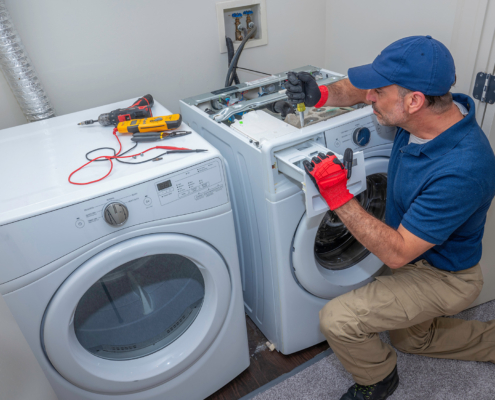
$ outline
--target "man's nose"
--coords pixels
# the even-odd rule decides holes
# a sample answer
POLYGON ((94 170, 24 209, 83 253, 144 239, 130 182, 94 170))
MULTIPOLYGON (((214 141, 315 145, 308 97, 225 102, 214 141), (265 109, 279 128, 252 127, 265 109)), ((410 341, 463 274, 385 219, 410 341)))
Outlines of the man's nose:
POLYGON ((370 102, 376 102, 376 91, 374 89, 370 89, 369 91, 368 89, 366 96, 366 100, 370 102))

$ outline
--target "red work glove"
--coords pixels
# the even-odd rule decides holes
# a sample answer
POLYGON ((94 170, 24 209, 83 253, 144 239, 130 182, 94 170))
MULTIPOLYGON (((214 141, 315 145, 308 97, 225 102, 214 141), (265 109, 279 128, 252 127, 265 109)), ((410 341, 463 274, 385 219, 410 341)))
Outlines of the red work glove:
POLYGON ((327 154, 319 153, 317 157, 313 157, 312 162, 305 160, 303 163, 306 171, 314 183, 321 195, 325 200, 332 211, 340 207, 354 197, 347 188, 347 171, 344 166, 333 153, 329 152, 327 154))

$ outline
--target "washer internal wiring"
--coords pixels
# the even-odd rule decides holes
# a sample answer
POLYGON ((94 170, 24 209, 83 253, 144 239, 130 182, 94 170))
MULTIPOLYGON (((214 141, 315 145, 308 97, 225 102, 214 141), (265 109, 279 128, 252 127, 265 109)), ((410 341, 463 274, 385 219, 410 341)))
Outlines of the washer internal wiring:
POLYGON ((113 170, 113 159, 121 163, 134 165, 141 164, 159 159, 161 156, 172 153, 178 153, 188 151, 192 149, 167 146, 156 146, 145 150, 139 153, 131 155, 125 155, 135 148, 138 144, 137 142, 133 147, 122 153, 122 145, 117 135, 117 128, 114 128, 113 133, 119 144, 119 150, 117 153, 114 148, 106 147, 95 149, 87 153, 86 157, 89 161, 71 173, 68 178, 69 183, 76 185, 86 185, 100 181, 106 178, 113 170), (110 161, 110 169, 106 175, 96 180, 88 182, 73 182, 71 179, 73 175, 93 162, 98 162, 101 161, 110 161), (164 149, 169 151, 167 151, 147 160, 136 162, 129 162, 121 161, 120 158, 133 158, 155 149, 164 149), (108 149, 113 151, 114 155, 112 156, 105 155, 99 156, 93 159, 89 158, 89 155, 96 151, 103 150, 108 149))

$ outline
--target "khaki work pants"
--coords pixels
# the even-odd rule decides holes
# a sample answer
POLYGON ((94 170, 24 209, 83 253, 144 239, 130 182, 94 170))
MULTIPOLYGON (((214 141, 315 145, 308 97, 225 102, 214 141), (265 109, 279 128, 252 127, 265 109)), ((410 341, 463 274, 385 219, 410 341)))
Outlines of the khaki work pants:
POLYGON ((495 320, 487 323, 442 317, 456 314, 465 309, 478 297, 483 284, 483 276, 479 264, 469 269, 457 272, 444 271, 433 267, 424 260, 410 264, 393 271, 393 275, 377 277, 375 281, 332 300, 320 311, 320 328, 332 349, 348 372, 352 374, 356 384, 371 385, 383 379, 393 371, 397 361, 397 355, 391 346, 382 342, 376 333, 389 330, 392 344, 400 351, 438 358, 495 362, 495 320))

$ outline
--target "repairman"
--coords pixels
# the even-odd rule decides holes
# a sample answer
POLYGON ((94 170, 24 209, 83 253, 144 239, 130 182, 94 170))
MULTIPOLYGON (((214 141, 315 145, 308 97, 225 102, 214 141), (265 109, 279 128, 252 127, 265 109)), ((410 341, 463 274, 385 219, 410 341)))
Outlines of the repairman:
POLYGON ((450 94, 450 88, 456 81, 453 57, 444 45, 430 36, 416 36, 402 39, 385 48, 371 64, 349 69, 348 78, 327 86, 319 87, 311 74, 299 73, 286 84, 289 99, 311 106, 350 106, 360 103, 371 104, 378 121, 381 125, 398 127, 388 168, 386 224, 368 214, 347 190, 345 171, 334 156, 322 156, 305 166, 324 199, 355 237, 393 271, 393 275, 377 277, 372 283, 331 300, 320 312, 320 327, 334 352, 356 382, 340 400, 380 400, 388 398, 398 386, 397 356, 393 348, 379 339, 378 332, 389 331, 392 344, 399 351, 439 358, 495 362, 495 320, 486 323, 448 318, 470 306, 480 293, 484 281, 479 263, 482 252, 482 240, 487 213, 495 193, 495 156, 487 138, 475 120, 475 104, 469 96, 462 94, 450 94))

